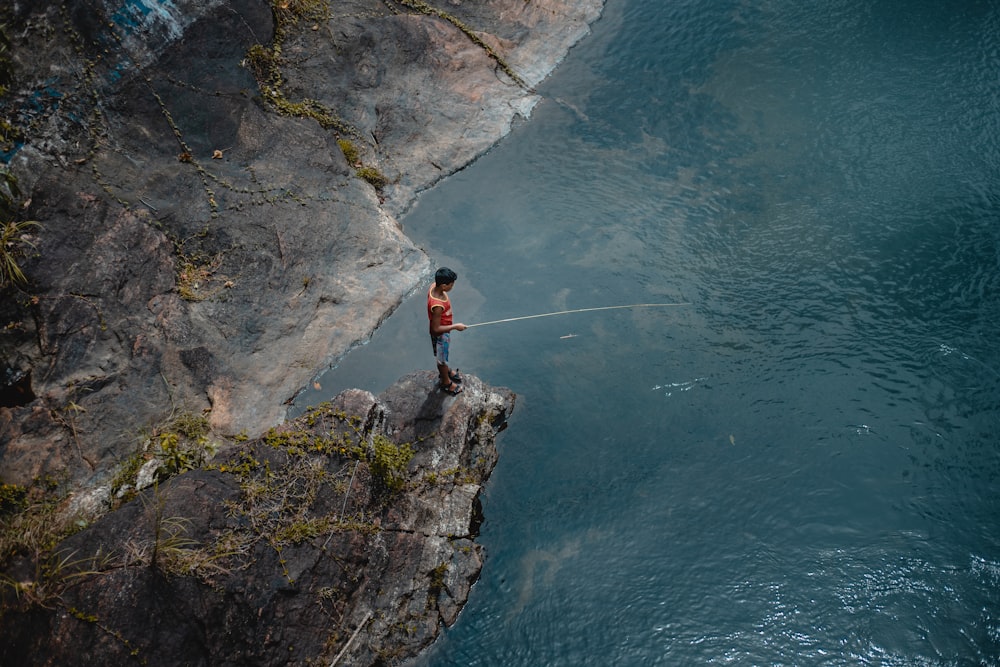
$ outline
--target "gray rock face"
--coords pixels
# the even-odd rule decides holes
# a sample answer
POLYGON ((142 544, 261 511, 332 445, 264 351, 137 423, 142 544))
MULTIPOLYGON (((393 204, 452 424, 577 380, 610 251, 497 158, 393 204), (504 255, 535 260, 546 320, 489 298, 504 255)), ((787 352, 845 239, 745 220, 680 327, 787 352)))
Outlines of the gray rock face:
MULTIPOLYGON (((452 0, 434 9, 418 0, 349 0, 331 3, 329 15, 288 12, 320 3, 253 0, 18 0, 0 5, 13 78, 0 102, 0 204, 8 218, 38 220, 33 251, 19 258, 29 282, 0 292, 0 483, 21 485, 54 478, 71 494, 60 520, 77 513, 95 523, 52 548, 14 549, 0 540, 0 664, 123 664, 178 665, 391 664, 425 646, 458 615, 482 566, 482 548, 476 544, 478 493, 497 460, 494 438, 513 406, 513 395, 467 376, 465 393, 453 398, 436 389, 432 370, 408 375, 378 399, 359 391, 345 392, 330 405, 283 425, 286 404, 303 386, 371 332, 429 272, 428 257, 405 236, 396 220, 420 191, 464 166, 503 137, 540 99, 533 89, 599 16, 599 0, 452 0), (159 471, 170 453, 152 451, 154 436, 176 414, 205 416, 214 441, 231 442, 209 466, 162 481, 159 471), (107 514, 110 501, 159 480, 140 497, 107 514), (138 463, 129 487, 116 484, 127 462, 138 463), (385 177, 379 188, 358 176, 361 166, 385 177), (257 49, 278 41, 280 52, 257 49)), ((0 529, 9 508, 0 495, 0 529)))
POLYGON ((3 8, 15 78, 0 110, 22 134, 3 147, 5 160, 21 191, 19 216, 40 221, 33 254, 22 261, 29 285, 6 291, 1 307, 0 363, 25 400, 0 407, 0 480, 24 485, 38 476, 59 475, 82 489, 107 482, 118 463, 134 454, 148 431, 177 411, 205 412, 217 434, 258 434, 284 420, 285 404, 315 376, 370 333, 428 273, 428 257, 405 237, 394 217, 407 209, 416 193, 465 165, 506 134, 514 117, 527 115, 539 98, 531 91, 599 15, 600 1, 504 0, 447 3, 440 16, 414 0, 353 0, 332 3, 327 19, 305 14, 296 24, 282 23, 280 67, 286 115, 276 114, 271 88, 257 88, 250 47, 271 42, 280 12, 261 0, 42 1, 10 3, 3 8), (362 165, 379 170, 389 181, 378 190, 355 175, 357 164, 348 164, 338 139, 350 139, 362 165), (336 122, 297 116, 318 102, 334 114, 336 122), (523 85, 504 72, 493 55, 507 63, 523 85))
POLYGON ((4 641, 0 643, 0 664, 23 665, 125 664, 225 666, 311 664, 360 666, 397 663, 432 642, 443 625, 453 624, 482 566, 482 548, 472 540, 478 532, 478 494, 497 461, 495 439, 514 407, 514 395, 466 375, 464 393, 452 398, 436 387, 436 372, 425 371, 407 375, 378 398, 355 389, 256 440, 226 450, 210 468, 179 475, 64 541, 55 550, 63 564, 39 580, 32 562, 23 560, 8 572, 14 581, 23 581, 20 599, 7 587, 0 587, 4 641))

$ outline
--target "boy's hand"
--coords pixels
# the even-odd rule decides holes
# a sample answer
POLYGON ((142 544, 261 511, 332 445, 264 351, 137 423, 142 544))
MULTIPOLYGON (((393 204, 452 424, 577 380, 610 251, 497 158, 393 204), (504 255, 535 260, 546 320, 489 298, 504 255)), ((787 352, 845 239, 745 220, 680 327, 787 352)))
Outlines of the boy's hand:
POLYGON ((462 331, 463 331, 468 327, 463 323, 457 323, 453 325, 453 330, 462 331))

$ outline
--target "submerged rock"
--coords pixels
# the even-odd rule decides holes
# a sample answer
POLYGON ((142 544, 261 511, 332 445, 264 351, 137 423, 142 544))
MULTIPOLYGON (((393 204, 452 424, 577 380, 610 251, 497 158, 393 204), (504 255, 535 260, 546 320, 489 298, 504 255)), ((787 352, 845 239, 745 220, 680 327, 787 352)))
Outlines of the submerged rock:
POLYGON ((4 641, 0 643, 0 664, 30 665, 120 664, 224 666, 314 664, 368 665, 392 664, 428 646, 443 625, 453 624, 483 566, 482 547, 475 542, 479 523, 478 495, 498 459, 495 439, 514 407, 514 395, 466 375, 464 392, 453 398, 437 388, 435 372, 418 372, 404 377, 378 398, 354 389, 255 440, 227 449, 209 467, 174 477, 58 545, 55 558, 40 565, 25 558, 7 573, 19 585, 0 587, 4 641))

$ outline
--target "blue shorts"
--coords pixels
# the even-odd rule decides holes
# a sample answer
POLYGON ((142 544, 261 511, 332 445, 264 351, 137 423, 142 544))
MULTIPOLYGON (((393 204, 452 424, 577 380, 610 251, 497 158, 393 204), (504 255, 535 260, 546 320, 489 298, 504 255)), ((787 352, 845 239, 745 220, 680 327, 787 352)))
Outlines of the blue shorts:
POLYGON ((447 365, 449 354, 450 332, 437 335, 431 334, 431 338, 434 355, 436 360, 439 365, 447 365))

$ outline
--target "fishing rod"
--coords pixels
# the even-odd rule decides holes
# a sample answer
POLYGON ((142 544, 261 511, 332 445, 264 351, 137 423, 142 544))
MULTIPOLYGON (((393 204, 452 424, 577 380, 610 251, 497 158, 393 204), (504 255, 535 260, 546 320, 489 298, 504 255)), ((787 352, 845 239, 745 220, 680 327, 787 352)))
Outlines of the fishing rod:
POLYGON ((599 307, 575 309, 509 318, 466 325, 466 328, 491 325, 516 321, 546 317, 574 313, 619 309, 638 308, 669 307, 675 307, 691 305, 690 303, 683 302, 681 303, 649 303, 599 307))

